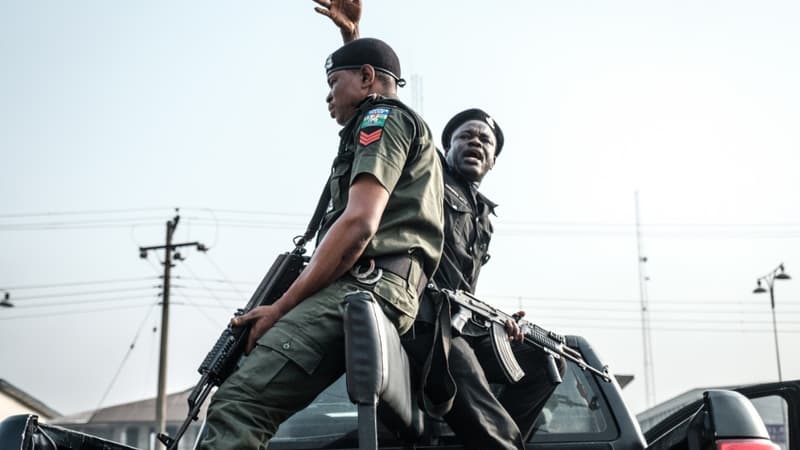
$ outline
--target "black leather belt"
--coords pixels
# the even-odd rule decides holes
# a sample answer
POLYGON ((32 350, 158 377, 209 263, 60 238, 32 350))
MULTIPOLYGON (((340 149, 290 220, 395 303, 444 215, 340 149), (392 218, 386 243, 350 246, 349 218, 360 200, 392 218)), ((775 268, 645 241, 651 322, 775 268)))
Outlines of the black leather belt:
MULTIPOLYGON (((390 272, 408 281, 411 275, 413 265, 417 264, 422 268, 422 264, 411 255, 402 254, 404 255, 387 255, 370 258, 364 258, 358 261, 351 272, 356 278, 363 281, 370 278, 375 269, 380 269, 384 271, 390 272)), ((421 294, 427 284, 428 277, 421 268, 419 279, 416 284, 417 296, 421 294)))

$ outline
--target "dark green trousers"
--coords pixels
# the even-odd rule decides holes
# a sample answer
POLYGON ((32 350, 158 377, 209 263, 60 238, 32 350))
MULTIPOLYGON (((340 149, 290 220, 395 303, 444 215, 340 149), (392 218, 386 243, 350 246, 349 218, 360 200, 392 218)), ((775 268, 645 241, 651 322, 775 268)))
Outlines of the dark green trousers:
POLYGON ((345 372, 345 363, 342 301, 346 294, 360 290, 372 291, 388 318, 404 333, 412 324, 413 318, 391 304, 401 301, 407 304, 416 302, 416 294, 407 281, 388 272, 375 285, 364 286, 349 277, 345 277, 303 301, 275 324, 258 342, 255 348, 242 362, 238 370, 225 381, 213 396, 207 412, 207 434, 198 448, 205 450, 242 449, 265 449, 281 423, 294 413, 305 407, 321 392, 345 372))

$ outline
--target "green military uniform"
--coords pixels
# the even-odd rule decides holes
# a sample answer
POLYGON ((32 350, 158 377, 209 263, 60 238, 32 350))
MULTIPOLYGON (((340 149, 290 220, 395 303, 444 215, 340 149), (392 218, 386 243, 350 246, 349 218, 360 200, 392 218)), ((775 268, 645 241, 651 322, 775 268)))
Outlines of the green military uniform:
POLYGON ((411 260, 409 272, 403 276, 387 271, 373 284, 362 283, 350 273, 300 303, 282 318, 258 340, 258 344, 233 375, 224 382, 214 396, 208 411, 208 433, 200 447, 204 449, 237 449, 264 448, 281 423, 292 414, 306 406, 324 389, 344 373, 345 361, 341 302, 347 293, 363 289, 372 292, 387 315, 401 333, 409 329, 418 309, 418 285, 433 273, 441 256, 443 237, 443 186, 441 165, 428 128, 412 111, 396 100, 373 96, 364 101, 356 114, 342 130, 339 151, 333 165, 330 186, 332 199, 319 233, 320 241, 347 206, 349 186, 358 174, 372 174, 391 194, 376 233, 361 258, 382 258, 390 255, 411 260))

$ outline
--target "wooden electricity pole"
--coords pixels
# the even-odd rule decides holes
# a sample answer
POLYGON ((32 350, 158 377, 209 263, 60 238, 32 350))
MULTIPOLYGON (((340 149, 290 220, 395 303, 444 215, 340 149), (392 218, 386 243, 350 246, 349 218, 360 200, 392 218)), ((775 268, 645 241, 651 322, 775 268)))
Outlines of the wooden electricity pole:
POLYGON ((166 432, 166 388, 167 366, 169 315, 170 283, 171 279, 172 253, 177 248, 187 246, 195 246, 197 250, 205 252, 207 248, 199 242, 193 242, 174 244, 172 243, 174 232, 181 216, 177 215, 171 221, 166 221, 166 244, 161 246, 139 247, 140 258, 146 258, 148 250, 165 250, 164 269, 162 291, 162 307, 158 382, 156 404, 156 434, 166 432))

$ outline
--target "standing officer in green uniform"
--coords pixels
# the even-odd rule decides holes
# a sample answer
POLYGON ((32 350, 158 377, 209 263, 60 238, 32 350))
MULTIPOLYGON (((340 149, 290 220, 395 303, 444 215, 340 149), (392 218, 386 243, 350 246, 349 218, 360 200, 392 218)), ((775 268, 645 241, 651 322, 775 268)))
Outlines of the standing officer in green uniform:
POLYGON ((415 113, 395 98, 397 85, 403 86, 398 57, 388 45, 378 39, 358 39, 330 54, 325 65, 330 92, 327 97, 329 114, 343 127, 329 182, 331 202, 320 228, 316 250, 306 268, 281 298, 271 305, 258 307, 233 321, 234 325, 252 324, 245 357, 239 369, 223 383, 213 397, 207 413, 208 432, 200 449, 264 449, 282 421, 309 404, 318 394, 345 372, 345 361, 341 303, 347 292, 370 291, 401 334, 411 327, 418 308, 418 295, 438 265, 443 243, 443 193, 442 168, 427 125, 415 113))
MULTIPOLYGON (((509 383, 495 356, 489 336, 481 330, 474 330, 467 326, 460 336, 452 337, 448 355, 450 376, 456 388, 450 409, 443 417, 469 449, 524 449, 524 443, 532 434, 536 418, 556 386, 548 377, 546 356, 541 350, 522 342, 524 338, 514 322, 505 324, 516 358, 527 375, 515 383, 509 383), (498 399, 492 392, 488 382, 506 385, 498 399)), ((493 230, 490 218, 497 205, 481 194, 478 188, 485 175, 492 169, 503 147, 504 137, 502 130, 490 115, 479 109, 468 109, 456 115, 446 124, 442 136, 442 144, 445 150, 444 192, 445 240, 441 263, 433 279, 438 288, 474 292, 481 268, 489 259, 488 249, 493 230)), ((349 42, 359 37, 359 25, 362 4, 360 0, 314 0, 319 6, 314 10, 328 17, 339 27, 344 41, 349 42)), ((427 323, 436 319, 430 317, 419 317, 417 331, 423 330, 417 338, 405 346, 412 358, 421 364, 430 350, 429 342, 433 339, 425 335, 427 323)), ((452 392, 452 385, 433 386, 435 393, 452 392)), ((439 380, 447 381, 449 377, 436 374, 439 380)), ((559 371, 563 373, 565 367, 562 362, 559 371)))

